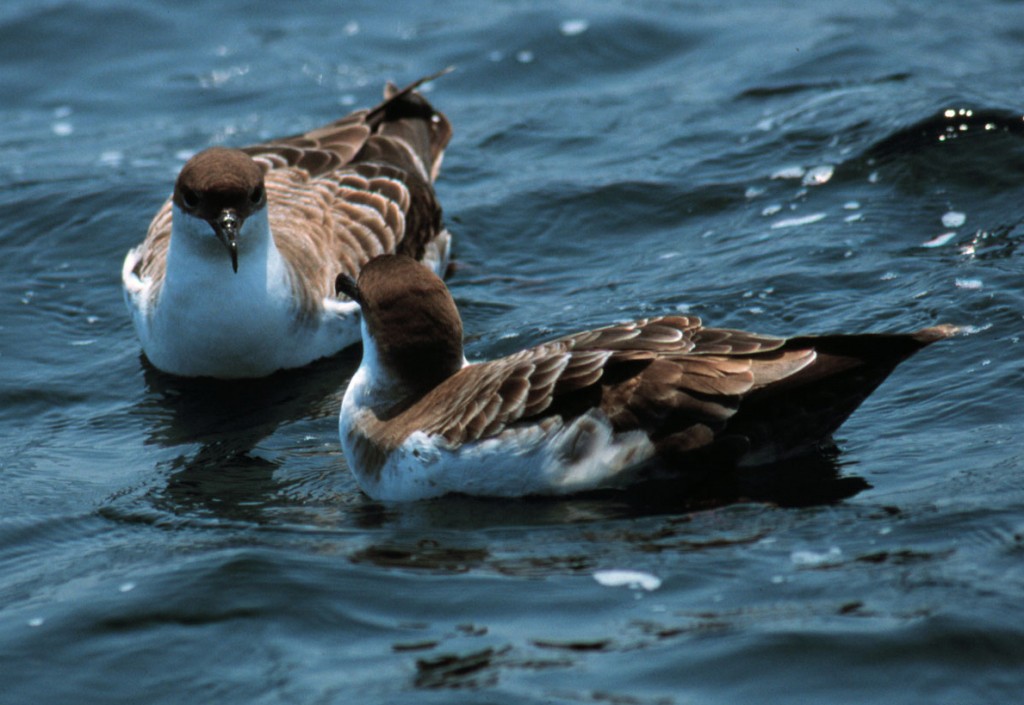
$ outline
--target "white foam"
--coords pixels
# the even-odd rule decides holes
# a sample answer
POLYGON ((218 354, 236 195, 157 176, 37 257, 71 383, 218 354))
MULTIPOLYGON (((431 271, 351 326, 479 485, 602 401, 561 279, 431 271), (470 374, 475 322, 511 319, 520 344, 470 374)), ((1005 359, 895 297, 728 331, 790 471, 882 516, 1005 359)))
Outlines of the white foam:
POLYGON ((576 36, 586 32, 589 27, 589 21, 582 19, 571 19, 562 22, 560 25, 560 32, 565 36, 576 36))
POLYGON ((800 166, 790 166, 778 170, 771 175, 771 179, 800 179, 807 173, 806 169, 800 166))
POLYGON ((594 579, 600 584, 607 587, 627 587, 634 590, 641 589, 647 591, 653 591, 659 589, 662 583, 661 579, 649 573, 639 571, 618 569, 598 570, 593 575, 594 579))
POLYGON ((822 185, 828 182, 832 177, 834 173, 834 166, 830 165, 822 165, 811 169, 804 175, 802 181, 803 185, 812 186, 822 185))
POLYGON ((966 213, 954 211, 949 211, 942 216, 942 223, 945 228, 956 228, 962 226, 966 220, 966 213))
POLYGON ((837 547, 832 547, 824 552, 818 552, 807 550, 798 550, 791 553, 791 560, 794 565, 803 566, 817 566, 834 562, 842 555, 842 551, 837 547))
POLYGON ((119 150, 106 150, 100 154, 99 161, 101 165, 112 167, 116 167, 121 165, 124 159, 124 153, 119 150))
POLYGON ((771 229, 780 229, 801 226, 821 221, 827 217, 827 213, 816 213, 805 216, 783 219, 776 222, 771 225, 771 229))
POLYGON ((950 231, 939 235, 921 244, 921 246, 931 248, 939 247, 946 244, 951 240, 956 237, 957 233, 952 231, 950 231))

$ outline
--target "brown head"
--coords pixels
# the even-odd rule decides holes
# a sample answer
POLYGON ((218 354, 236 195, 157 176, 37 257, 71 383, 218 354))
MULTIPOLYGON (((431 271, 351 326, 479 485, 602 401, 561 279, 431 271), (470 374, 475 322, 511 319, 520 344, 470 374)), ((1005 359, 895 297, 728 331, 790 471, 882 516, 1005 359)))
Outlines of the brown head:
POLYGON ((405 255, 381 255, 369 261, 362 270, 357 282, 346 275, 338 276, 337 288, 360 305, 370 341, 364 341, 364 346, 373 345, 381 364, 413 393, 425 393, 459 370, 463 366, 462 324, 456 305, 443 281, 422 264, 405 255))
POLYGON ((238 235, 245 220, 255 212, 266 207, 266 194, 263 171, 253 159, 240 150, 221 147, 213 147, 196 154, 183 167, 176 182, 172 199, 173 203, 188 215, 206 221, 229 252, 234 272, 238 270, 238 235))

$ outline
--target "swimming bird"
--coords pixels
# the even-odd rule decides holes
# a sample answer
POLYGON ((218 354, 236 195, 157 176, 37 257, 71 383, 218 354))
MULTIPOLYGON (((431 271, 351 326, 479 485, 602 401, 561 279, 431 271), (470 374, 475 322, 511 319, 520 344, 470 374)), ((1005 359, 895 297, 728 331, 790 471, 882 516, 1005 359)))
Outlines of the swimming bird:
POLYGON ((145 355, 154 366, 166 372, 189 377, 244 378, 265 376, 280 369, 300 367, 359 341, 358 306, 335 289, 338 275, 356 276, 367 260, 381 253, 401 252, 441 275, 447 266, 451 241, 433 188, 452 129, 447 119, 414 90, 440 73, 420 80, 401 90, 388 83, 383 102, 311 131, 240 149, 213 147, 195 154, 180 170, 172 195, 153 219, 143 243, 128 252, 121 269, 125 300, 145 355))
POLYGON ((343 453, 362 490, 372 498, 388 501, 418 500, 453 493, 486 496, 558 495, 627 485, 653 478, 668 479, 694 491, 730 468, 766 464, 794 457, 824 441, 892 371, 896 365, 926 345, 955 334, 954 326, 940 325, 909 333, 777 337, 703 326, 697 316, 675 315, 643 319, 565 336, 498 359, 470 364, 464 358, 461 317, 443 281, 405 255, 384 255, 371 260, 355 279, 341 276, 338 287, 362 307, 362 362, 347 387, 340 412, 339 431, 343 453))

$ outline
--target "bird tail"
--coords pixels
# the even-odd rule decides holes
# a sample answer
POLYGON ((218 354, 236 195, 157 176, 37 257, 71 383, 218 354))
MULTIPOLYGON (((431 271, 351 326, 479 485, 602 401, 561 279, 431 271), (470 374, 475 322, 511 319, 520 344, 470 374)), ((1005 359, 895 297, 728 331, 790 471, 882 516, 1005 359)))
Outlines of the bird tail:
POLYGON ((377 147, 387 154, 385 161, 402 163, 402 154, 394 150, 395 141, 407 148, 418 161, 415 168, 424 178, 432 182, 437 178, 445 149, 450 141, 453 131, 450 123, 444 114, 437 110, 415 89, 452 71, 453 66, 443 70, 422 78, 402 88, 388 81, 384 90, 384 101, 369 111, 367 121, 376 134, 388 139, 377 147))
POLYGON ((783 350, 814 349, 815 361, 790 377, 755 391, 744 400, 735 416, 729 420, 725 433, 747 437, 753 452, 743 460, 745 465, 773 462, 798 454, 801 450, 824 442, 893 371, 899 364, 926 346, 957 334, 960 329, 948 324, 926 328, 910 334, 875 334, 808 336, 789 339, 783 350))

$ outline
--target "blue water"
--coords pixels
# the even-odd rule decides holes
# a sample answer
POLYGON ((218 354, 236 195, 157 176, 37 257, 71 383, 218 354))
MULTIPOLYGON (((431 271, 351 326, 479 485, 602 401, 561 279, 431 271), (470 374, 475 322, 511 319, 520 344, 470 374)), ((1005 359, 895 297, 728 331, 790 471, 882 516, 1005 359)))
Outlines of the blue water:
POLYGON ((440 1, 263 3, 50 2, 5 0, 0 11, 0 703, 735 703, 739 702, 1010 703, 1024 693, 1024 391, 1022 252, 1024 237, 1024 7, 1018 2, 640 2, 440 1), (584 327, 654 313, 689 310, 714 325, 777 333, 913 329, 947 320, 964 326, 967 334, 931 347, 900 368, 839 432, 836 470, 871 485, 841 501, 800 507, 756 501, 700 510, 615 496, 510 503, 449 498, 412 506, 380 506, 360 494, 339 452, 335 414, 359 351, 254 385, 186 384, 145 365, 121 300, 119 270, 189 154, 213 143, 240 145, 313 127, 378 99, 384 80, 406 82, 449 65, 458 67, 428 92, 456 127, 438 187, 459 260, 450 285, 465 316, 469 355, 485 358, 584 327), (606 570, 638 571, 648 587, 609 584, 606 570))

